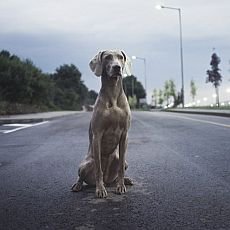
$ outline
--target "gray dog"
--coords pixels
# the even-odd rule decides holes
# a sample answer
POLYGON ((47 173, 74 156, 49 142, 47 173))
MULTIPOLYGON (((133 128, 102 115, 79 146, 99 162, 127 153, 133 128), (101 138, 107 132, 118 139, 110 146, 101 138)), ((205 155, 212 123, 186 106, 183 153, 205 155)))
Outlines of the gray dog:
POLYGON ((79 177, 78 181, 72 187, 72 191, 79 192, 82 188, 83 182, 89 185, 96 185, 96 196, 99 198, 107 198, 107 193, 105 184, 109 184, 116 183, 116 194, 122 194, 126 192, 126 185, 132 185, 133 183, 130 179, 123 176, 128 166, 125 157, 127 147, 128 131, 130 124, 131 114, 128 102, 122 86, 122 73, 126 67, 127 57, 124 53, 125 52, 112 50, 100 52, 90 61, 90 67, 96 76, 101 76, 102 85, 97 99, 95 105, 89 129, 89 146, 88 153, 85 160, 80 164, 78 173, 79 177))

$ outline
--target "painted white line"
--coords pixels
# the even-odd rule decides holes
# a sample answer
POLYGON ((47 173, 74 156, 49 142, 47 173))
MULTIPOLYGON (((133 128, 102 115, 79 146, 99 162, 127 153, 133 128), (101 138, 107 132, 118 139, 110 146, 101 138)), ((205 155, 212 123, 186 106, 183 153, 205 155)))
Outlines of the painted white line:
POLYGON ((6 134, 10 133, 23 129, 28 128, 28 126, 21 126, 21 127, 13 129, 14 130, 9 130, 2 133, 6 134))
POLYGON ((0 133, 4 133, 5 132, 9 130, 0 130, 0 133))
POLYGON ((225 124, 221 123, 215 122, 204 120, 192 118, 184 116, 172 115, 171 114, 168 116, 171 116, 184 119, 195 121, 199 122, 204 123, 215 125, 227 128, 230 128, 230 125, 225 124))
POLYGON ((42 122, 36 123, 31 126, 37 126, 48 123, 50 121, 44 121, 42 122))
POLYGON ((36 126, 44 124, 49 122, 50 121, 46 121, 42 122, 33 124, 6 124, 3 126, 15 127, 19 127, 11 130, 4 131, 3 133, 6 134, 14 132, 27 128, 36 126))
POLYGON ((5 124, 2 126, 12 127, 25 126, 26 128, 26 126, 30 127, 32 125, 30 124, 20 124, 14 123, 16 124, 5 124))

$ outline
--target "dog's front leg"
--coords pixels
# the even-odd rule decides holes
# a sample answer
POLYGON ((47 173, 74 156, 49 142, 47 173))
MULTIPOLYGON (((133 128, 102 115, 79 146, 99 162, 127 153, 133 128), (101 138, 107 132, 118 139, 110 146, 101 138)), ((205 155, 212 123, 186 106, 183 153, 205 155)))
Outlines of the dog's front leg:
POLYGON ((107 196, 107 192, 104 186, 103 179, 103 174, 101 164, 101 135, 97 134, 95 135, 93 135, 93 150, 95 166, 95 170, 96 188, 96 196, 99 198, 106 198, 107 196))
POLYGON ((124 182, 125 164, 125 155, 127 147, 127 143, 128 137, 127 131, 125 131, 122 135, 120 140, 119 147, 119 163, 118 176, 116 192, 118 194, 122 194, 126 192, 126 188, 124 182))

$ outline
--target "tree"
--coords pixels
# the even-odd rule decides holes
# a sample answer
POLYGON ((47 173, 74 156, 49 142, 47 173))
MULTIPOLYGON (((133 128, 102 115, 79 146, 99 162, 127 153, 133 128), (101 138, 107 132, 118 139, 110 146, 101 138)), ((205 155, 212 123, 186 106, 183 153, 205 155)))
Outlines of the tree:
POLYGON ((49 92, 51 91, 50 80, 46 75, 41 72, 41 70, 36 67, 31 61, 27 59, 24 62, 14 55, 12 57, 8 51, 2 51, 0 54, 0 92, 1 100, 6 101, 11 103, 34 104, 39 105, 47 103, 48 99, 49 92))
POLYGON ((176 94, 176 86, 174 80, 170 79, 171 80, 166 80, 164 85, 164 89, 163 92, 164 98, 167 102, 167 107, 170 103, 170 100, 173 104, 173 107, 175 107, 182 103, 181 98, 177 92, 176 94))
POLYGON ((197 88, 195 84, 194 80, 191 80, 190 85, 190 93, 192 97, 193 103, 195 101, 195 97, 197 93, 197 88))
POLYGON ((164 94, 162 90, 160 89, 158 93, 158 104, 162 106, 162 105, 164 101, 164 94))
MULTIPOLYGON (((31 96, 29 102, 29 104, 34 105, 39 105, 37 106, 45 105, 49 107, 53 107, 53 103, 52 101, 54 89, 54 85, 48 74, 44 74, 40 69, 36 67, 30 59, 26 59, 26 60, 22 62, 24 66, 24 70, 26 75, 28 75, 27 77, 28 87, 30 88, 30 92, 31 96)), ((13 55, 12 57, 11 55, 11 60, 18 60, 17 56, 13 55)))
POLYGON ((171 96, 172 96, 175 102, 176 98, 176 88, 175 84, 173 80, 166 80, 164 86, 164 96, 167 102, 167 107, 169 104, 169 100, 171 96))
POLYGON ((133 97, 129 96, 128 99, 129 104, 131 109, 135 109, 137 105, 137 99, 135 94, 133 97))
POLYGON ((98 95, 98 93, 93 90, 91 90, 88 92, 87 103, 89 105, 94 105, 98 95))
POLYGON ((123 86, 125 93, 127 97, 127 98, 136 96, 137 103, 136 103, 138 108, 139 106, 139 102, 140 98, 145 98, 146 94, 146 93, 142 84, 140 83, 142 82, 137 81, 137 78, 135 76, 131 75, 132 76, 128 76, 124 78, 123 79, 123 86))
POLYGON ((10 58, 10 52, 6 50, 3 50, 0 52, 0 56, 4 57, 8 59, 10 58))
POLYGON ((81 73, 76 66, 72 64, 70 65, 65 64, 56 69, 56 71, 51 77, 54 81, 56 89, 55 92, 54 100, 54 104, 58 106, 59 108, 69 110, 77 110, 81 109, 82 105, 86 102, 88 94, 88 88, 86 87, 81 79, 81 73))
POLYGON ((167 79, 164 84, 164 98, 165 98, 167 102, 167 107, 169 104, 170 90, 169 82, 167 79))
POLYGON ((222 77, 220 73, 219 72, 220 70, 218 66, 221 60, 220 59, 217 55, 216 53, 213 53, 211 57, 210 66, 211 64, 211 70, 207 70, 207 72, 206 72, 208 76, 206 79, 206 83, 210 82, 213 83, 214 86, 216 91, 216 103, 218 106, 219 108, 219 90, 220 82, 222 81, 222 77))
POLYGON ((152 102, 154 102, 154 106, 157 107, 158 96, 158 92, 157 89, 154 89, 153 91, 152 98, 152 102))
POLYGON ((169 88, 170 96, 172 96, 174 100, 175 103, 176 99, 176 87, 175 83, 171 78, 169 81, 169 88))

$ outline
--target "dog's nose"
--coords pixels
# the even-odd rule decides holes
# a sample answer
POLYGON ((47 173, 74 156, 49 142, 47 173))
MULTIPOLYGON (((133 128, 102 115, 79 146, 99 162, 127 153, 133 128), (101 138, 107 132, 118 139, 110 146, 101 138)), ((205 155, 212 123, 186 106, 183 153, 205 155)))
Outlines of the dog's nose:
POLYGON ((114 71, 116 72, 120 72, 121 68, 119 65, 114 65, 116 66, 113 66, 114 71))

